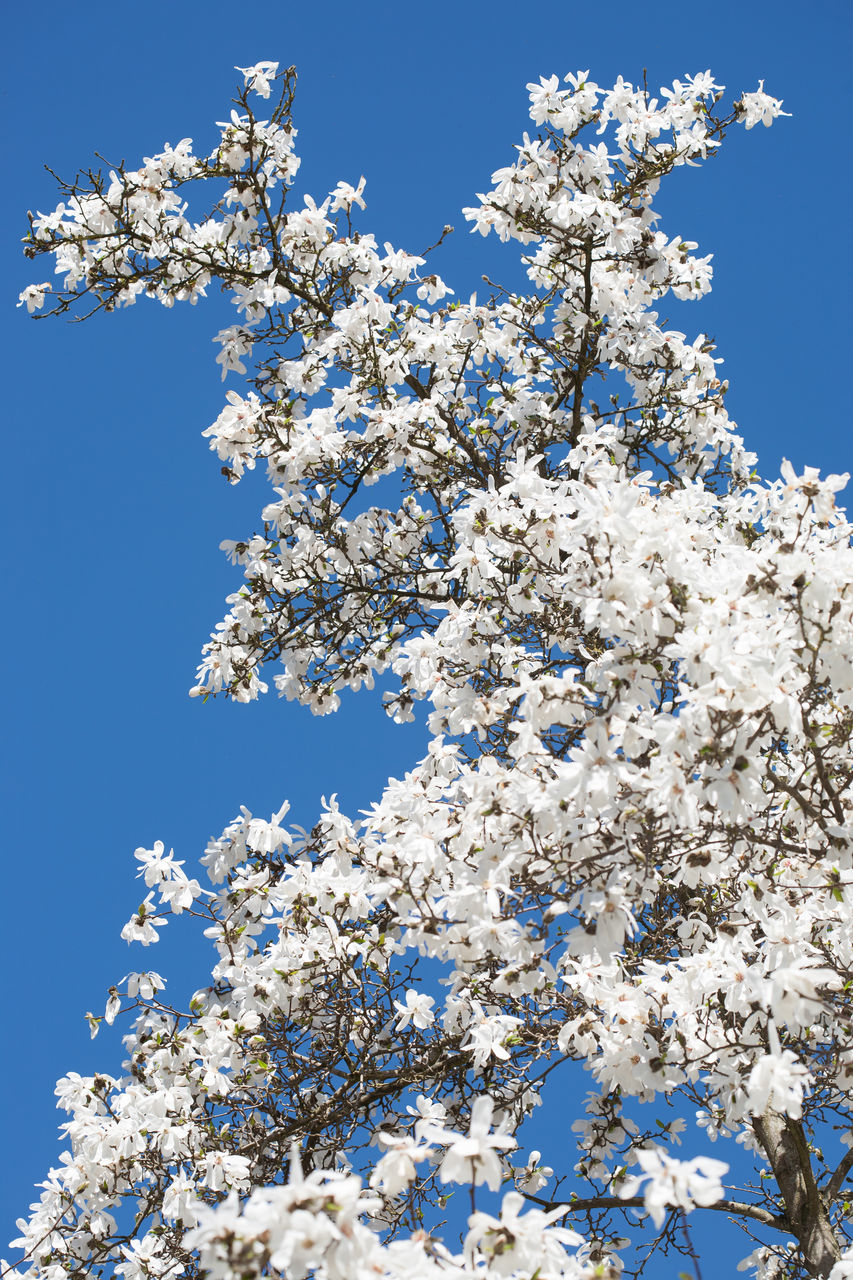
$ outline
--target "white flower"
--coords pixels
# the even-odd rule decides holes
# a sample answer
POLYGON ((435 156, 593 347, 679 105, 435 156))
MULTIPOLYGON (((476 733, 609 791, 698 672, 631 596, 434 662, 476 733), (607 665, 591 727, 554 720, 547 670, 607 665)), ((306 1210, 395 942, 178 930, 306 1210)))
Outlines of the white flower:
POLYGON ((790 1050, 786 1049, 762 1055, 753 1066, 746 1085, 749 1113, 758 1117, 771 1108, 797 1119, 802 1115, 802 1099, 812 1079, 809 1072, 790 1050))
POLYGON ((424 278, 417 291, 418 298, 431 304, 449 295, 453 296, 453 292, 438 275, 431 275, 424 278))
POLYGON ((758 90, 750 93, 743 93, 741 100, 741 106, 745 119, 745 126, 748 130, 754 127, 759 122, 769 127, 775 118, 791 114, 782 111, 782 100, 778 100, 765 93, 763 89, 764 81, 760 79, 758 90))
POLYGON ((261 61, 249 67, 234 67, 243 74, 245 83, 248 89, 265 98, 270 97, 270 81, 275 77, 279 66, 278 62, 270 61, 261 61))
POLYGON ((340 180, 332 193, 332 201, 330 207, 330 212, 335 212, 341 209, 349 210, 353 204, 357 204, 363 211, 367 207, 362 195, 366 184, 364 176, 362 176, 357 187, 340 180))
POLYGON ((175 865, 174 860, 174 851, 170 850, 168 855, 164 855, 164 845, 162 841, 156 841, 151 851, 140 847, 135 850, 134 856, 141 864, 137 877, 144 877, 145 885, 150 888, 169 878, 175 865))
POLYGON ((50 292, 52 288, 51 283, 43 283, 38 285, 28 285, 20 294, 17 306, 26 305, 28 313, 32 313, 40 309, 44 305, 46 293, 50 292))
POLYGON ((116 987, 111 987, 104 1015, 104 1020, 108 1025, 112 1025, 121 1008, 121 999, 117 992, 116 987))
POLYGON ((446 1109, 442 1104, 435 1102, 424 1095, 418 1094, 415 1106, 407 1105, 406 1110, 408 1114, 417 1117, 414 1127, 415 1134, 419 1141, 423 1139, 424 1134, 431 1129, 440 1128, 446 1116, 446 1109))
POLYGON ((526 1168, 516 1171, 516 1184, 523 1191, 534 1193, 542 1188, 554 1176, 554 1169, 541 1163, 541 1154, 537 1149, 530 1153, 526 1168))
POLYGON ((160 884, 159 888, 161 904, 169 906, 174 914, 179 914, 186 908, 190 907, 194 901, 202 892, 199 883, 196 879, 190 880, 177 865, 173 870, 171 881, 160 884))
POLYGON ((533 1208, 522 1214, 526 1204, 524 1196, 512 1190, 503 1197, 499 1220, 483 1212, 474 1212, 469 1218, 470 1228, 464 1244, 466 1253, 473 1263, 476 1249, 489 1261, 489 1276, 557 1276, 567 1274, 566 1246, 577 1246, 583 1244, 583 1237, 570 1228, 553 1226, 554 1221, 566 1215, 562 1206, 548 1212, 533 1208))
POLYGON ((644 1198, 645 1208, 658 1229, 662 1226, 668 1207, 680 1208, 689 1213, 697 1206, 708 1207, 725 1197, 720 1179, 729 1169, 729 1164, 707 1157, 697 1157, 689 1161, 682 1161, 668 1155, 659 1148, 650 1147, 637 1151, 637 1160, 644 1173, 631 1176, 624 1180, 619 1189, 620 1196, 625 1199, 634 1197, 645 1182, 644 1198))
POLYGON ((403 1030, 412 1022, 416 1028, 425 1029, 434 1023, 433 1007, 435 1003, 434 999, 424 994, 409 989, 406 993, 405 1004, 395 1001, 395 1007, 398 1011, 398 1023, 399 1029, 403 1030))
POLYGON ((245 1157, 222 1151, 208 1152, 204 1157, 204 1185, 214 1191, 218 1191, 226 1187, 242 1188, 248 1186, 251 1170, 250 1161, 245 1157))
POLYGON ((185 1226, 192 1227, 197 1224, 197 1214, 194 1207, 196 1203, 196 1185, 187 1175, 178 1174, 171 1182, 165 1191, 162 1203, 161 1213, 167 1221, 177 1222, 185 1226))
POLYGON ((517 1142, 510 1135, 500 1132, 490 1133, 494 1102, 489 1095, 477 1097, 473 1104, 468 1136, 455 1135, 434 1131, 436 1140, 450 1143, 439 1170, 440 1177, 443 1182, 471 1182, 476 1186, 484 1182, 493 1192, 499 1189, 502 1177, 502 1167, 497 1152, 514 1148, 517 1142))
POLYGON ((156 991, 164 988, 166 984, 164 979, 154 971, 140 973, 132 972, 126 975, 121 981, 127 983, 127 993, 130 998, 136 997, 142 1000, 149 1000, 155 995, 156 991))
POLYGON ((125 925, 121 931, 121 937, 129 943, 136 941, 146 946, 159 941, 159 934, 157 928, 166 925, 166 918, 154 915, 153 892, 147 895, 145 900, 141 903, 136 913, 125 925))
POLYGON ((379 1142, 390 1149, 378 1162, 370 1179, 370 1187, 377 1187, 385 1196, 395 1196, 413 1181, 417 1175, 415 1166, 417 1162, 427 1158, 433 1149, 429 1146, 421 1146, 407 1135, 398 1136, 382 1133, 378 1135, 379 1142))
POLYGON ((516 1027, 523 1025, 521 1019, 507 1015, 485 1016, 471 1028, 467 1042, 464 1047, 466 1052, 471 1052, 474 1063, 479 1067, 485 1066, 492 1057, 504 1061, 510 1057, 506 1043, 514 1033, 516 1027))

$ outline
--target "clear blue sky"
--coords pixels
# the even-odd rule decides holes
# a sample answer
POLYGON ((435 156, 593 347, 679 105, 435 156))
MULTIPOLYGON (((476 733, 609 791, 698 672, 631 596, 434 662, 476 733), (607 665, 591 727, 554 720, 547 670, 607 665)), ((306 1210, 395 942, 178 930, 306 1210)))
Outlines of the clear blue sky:
MULTIPOLYGON (((3 205, 6 446, 3 554, 5 587, 6 861, 1 927, 5 980, 0 1250, 56 1153, 52 1085, 65 1071, 119 1070, 118 1035, 90 1043, 82 1014, 102 1011, 107 987, 131 968, 192 971, 180 985, 203 985, 204 964, 175 937, 162 950, 129 952, 118 931, 140 898, 131 851, 160 837, 191 863, 242 804, 268 816, 289 795, 296 819, 311 824, 320 795, 337 791, 350 811, 369 803, 386 777, 418 759, 421 730, 389 726, 370 694, 352 698, 338 716, 315 721, 306 710, 269 699, 246 708, 186 698, 200 647, 237 580, 217 549, 220 539, 249 533, 256 522, 259 487, 228 489, 199 434, 218 413, 223 397, 210 336, 220 324, 215 307, 168 311, 147 305, 85 325, 28 322, 13 300, 33 277, 19 250, 27 208, 51 209, 57 201, 44 163, 68 178, 96 152, 132 163, 187 135, 208 150, 214 120, 226 118, 239 65, 267 58, 297 64, 302 187, 321 197, 338 180, 367 176, 368 213, 380 238, 417 252, 449 221, 459 228, 440 265, 458 294, 477 288, 485 259, 458 216, 527 127, 525 82, 586 67, 600 84, 648 73, 650 86, 708 67, 733 90, 753 89, 761 76, 794 117, 735 137, 714 164, 678 175, 664 225, 715 253, 716 285, 711 299, 678 315, 679 325, 716 336, 732 386, 730 405, 765 474, 774 474, 782 457, 840 472, 851 466, 848 396, 850 267, 849 80, 851 5, 735 2, 582 5, 560 0, 522 6, 502 0, 438 0, 418 6, 362 1, 118 4, 92 0, 82 7, 45 1, 6 9, 3 89, 7 193, 3 205)), ((662 1263, 655 1276, 675 1276, 676 1264, 662 1263)))

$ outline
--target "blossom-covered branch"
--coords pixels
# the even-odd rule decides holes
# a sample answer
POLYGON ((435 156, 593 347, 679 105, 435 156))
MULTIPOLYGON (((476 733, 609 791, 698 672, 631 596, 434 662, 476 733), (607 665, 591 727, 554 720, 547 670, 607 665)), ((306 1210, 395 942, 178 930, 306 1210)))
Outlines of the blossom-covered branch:
POLYGON ((853 593, 851 527, 835 499, 847 478, 784 466, 780 479, 763 480, 728 415, 714 344, 661 321, 664 301, 700 299, 711 287, 711 262, 689 238, 661 230, 654 197, 675 169, 702 163, 738 125, 770 124, 782 109, 761 87, 730 104, 708 71, 651 94, 622 80, 605 91, 584 72, 529 85, 533 129, 465 218, 519 250, 529 288, 462 302, 425 256, 382 244, 363 226, 366 183, 343 181, 321 199, 296 194, 294 74, 266 61, 247 68, 234 110, 203 157, 186 138, 143 162, 65 184, 58 209, 32 218, 27 254, 52 261, 60 279, 24 291, 28 311, 112 310, 145 299, 195 303, 214 285, 231 297, 236 320, 218 334, 222 376, 243 375, 206 434, 229 483, 262 466, 272 486, 255 531, 224 546, 244 577, 205 648, 193 693, 247 702, 274 688, 322 714, 382 678, 389 715, 409 720, 422 703, 431 736, 428 753, 357 822, 330 800, 310 833, 243 811, 203 856, 208 888, 160 845, 136 852, 147 895, 123 929, 128 941, 150 946, 177 913, 202 920, 216 951, 211 983, 184 1008, 167 1003, 160 975, 134 972, 110 991, 105 1022, 133 1010, 126 1075, 68 1076, 58 1087, 70 1151, 20 1230, 30 1280, 117 1273, 127 1280, 202 1272, 224 1277, 595 1277, 640 1271, 621 1232, 640 1206, 658 1230, 652 1247, 692 1254, 676 1225, 692 1211, 719 1210, 771 1235, 750 1259, 760 1279, 852 1274, 845 1194, 851 1164, 834 1147, 851 1136, 853 593), (654 1122, 643 1102, 689 1106, 707 1137, 737 1138, 756 1158, 756 1183, 729 1195, 724 1161, 672 1155, 683 1121, 654 1122), (523 1122, 578 1063, 591 1075, 570 1142, 524 1158, 523 1122))

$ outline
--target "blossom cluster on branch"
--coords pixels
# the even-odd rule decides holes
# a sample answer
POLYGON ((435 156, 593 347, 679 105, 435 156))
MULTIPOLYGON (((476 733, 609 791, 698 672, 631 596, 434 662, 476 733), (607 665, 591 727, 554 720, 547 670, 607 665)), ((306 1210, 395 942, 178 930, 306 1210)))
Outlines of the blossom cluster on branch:
POLYGON ((425 703, 429 752, 357 822, 330 800, 310 833, 244 811, 205 852, 206 887, 160 846, 136 852, 147 894, 122 935, 147 947, 175 913, 203 919, 217 953, 211 983, 184 1008, 169 1005, 158 973, 135 973, 111 990, 105 1021, 134 1010, 125 1076, 66 1077, 58 1089, 70 1149, 19 1230, 29 1280, 120 1274, 127 1280, 206 1274, 225 1280, 496 1277, 587 1280, 637 1272, 627 1238, 653 1224, 651 1248, 691 1254, 685 1216, 699 1207, 729 1213, 752 1235, 758 1277, 853 1276, 845 1187, 853 1156, 833 1153, 851 1133, 853 910, 853 557, 850 525, 834 498, 847 479, 784 467, 780 479, 763 481, 727 413, 713 343, 667 326, 659 306, 708 292, 712 267, 693 242, 660 230, 653 198, 675 168, 705 162, 736 125, 770 124, 782 107, 760 87, 730 105, 707 71, 651 94, 623 81, 604 91, 583 72, 529 86, 534 129, 466 217, 474 230, 518 246, 529 288, 460 301, 428 262, 360 230, 365 184, 342 182, 323 200, 295 196, 294 72, 265 61, 243 71, 245 86, 211 153, 197 157, 188 138, 131 168, 78 176, 54 212, 32 218, 27 254, 53 258, 60 283, 33 285, 21 296, 30 311, 111 310, 150 296, 169 306, 224 288, 236 320, 218 334, 220 369, 248 377, 206 433, 230 483, 262 465, 272 489, 257 532, 224 546, 244 577, 204 651, 194 694, 249 701, 274 688, 321 714, 335 711, 342 693, 382 681, 388 714, 403 722, 425 703), (755 1155, 756 1184, 732 1197, 723 1161, 672 1155, 682 1121, 656 1124, 639 1104, 657 1099, 691 1107, 708 1137, 734 1137, 755 1155), (518 1130, 568 1063, 585 1065, 592 1088, 553 1150, 524 1156, 518 1130), (455 1187, 471 1200, 457 1248, 443 1222, 455 1187), (252 97, 274 104, 259 120, 252 97))

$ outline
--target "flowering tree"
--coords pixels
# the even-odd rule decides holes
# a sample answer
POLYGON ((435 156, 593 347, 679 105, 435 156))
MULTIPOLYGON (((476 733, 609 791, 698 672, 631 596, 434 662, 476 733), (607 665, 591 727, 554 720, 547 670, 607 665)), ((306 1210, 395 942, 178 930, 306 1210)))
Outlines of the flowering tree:
POLYGON ((530 86, 535 133, 467 216, 476 231, 518 244, 529 287, 464 302, 418 257, 358 230, 364 185, 341 182, 323 202, 294 197, 293 73, 266 62, 243 70, 245 84, 211 154, 196 157, 187 138, 134 168, 78 176, 54 213, 32 218, 26 253, 53 257, 61 283, 27 288, 27 308, 110 310, 146 297, 194 303, 216 284, 232 297, 237 319, 219 334, 221 371, 248 377, 206 433, 230 483, 261 463, 273 487, 258 532, 226 547, 245 579, 205 648, 194 694, 250 701, 274 687, 321 714, 335 711, 342 691, 383 682, 389 715, 403 721, 427 703, 429 753, 358 822, 329 802, 310 834, 243 812, 205 852, 206 888, 160 845, 135 853, 148 894, 122 935, 147 947, 173 914, 200 917, 217 952, 210 985, 176 1008, 156 972, 135 972, 111 990, 104 1021, 133 1012, 125 1076, 65 1077, 57 1088, 71 1151, 49 1175, 18 1242, 30 1280, 106 1275, 319 1278, 598 1277, 639 1274, 650 1251, 693 1253, 688 1215, 695 1210, 733 1217, 750 1237, 758 1277, 853 1276, 845 1187, 853 1161, 849 1085, 851 1075, 853 602, 850 526, 833 501, 845 478, 783 468, 782 480, 763 482, 727 415, 711 342, 664 327, 656 309, 664 298, 697 299, 710 288, 710 261, 658 228, 652 198, 673 169, 705 161, 735 125, 770 124, 782 108, 760 88, 727 107, 709 72, 674 84, 657 99, 623 81, 604 92, 583 73, 530 86), (591 1090, 552 1151, 524 1153, 522 1125, 569 1062, 586 1066, 591 1090), (736 1137, 754 1159, 755 1181, 734 1193, 721 1160, 673 1155, 688 1107, 708 1136, 736 1137))

